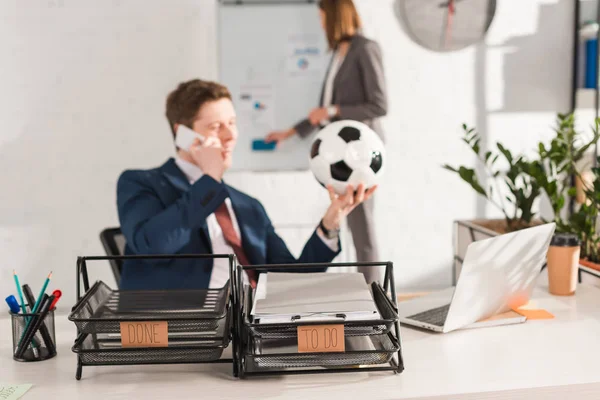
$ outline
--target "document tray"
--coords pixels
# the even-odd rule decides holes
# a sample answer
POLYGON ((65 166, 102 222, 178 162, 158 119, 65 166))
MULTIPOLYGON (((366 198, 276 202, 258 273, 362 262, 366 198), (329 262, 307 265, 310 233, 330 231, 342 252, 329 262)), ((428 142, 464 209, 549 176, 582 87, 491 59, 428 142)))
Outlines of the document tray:
POLYGON ((75 323, 79 331, 85 333, 120 333, 120 323, 127 321, 167 321, 169 325, 169 332, 192 332, 215 331, 223 324, 229 307, 228 302, 230 286, 228 282, 222 289, 216 289, 133 291, 125 291, 113 290, 103 282, 97 281, 74 307, 68 318, 75 323))

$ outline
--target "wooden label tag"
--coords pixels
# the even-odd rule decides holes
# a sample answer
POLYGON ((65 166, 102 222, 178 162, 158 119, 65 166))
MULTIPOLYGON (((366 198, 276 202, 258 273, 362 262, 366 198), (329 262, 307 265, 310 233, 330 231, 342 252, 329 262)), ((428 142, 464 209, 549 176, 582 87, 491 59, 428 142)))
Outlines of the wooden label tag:
POLYGON ((299 326, 297 327, 298 339, 298 353, 317 352, 345 352, 344 328, 344 324, 338 324, 336 325, 311 325, 299 326))
POLYGON ((155 321, 147 322, 137 321, 133 322, 120 322, 121 341, 122 347, 168 347, 168 321, 155 321))

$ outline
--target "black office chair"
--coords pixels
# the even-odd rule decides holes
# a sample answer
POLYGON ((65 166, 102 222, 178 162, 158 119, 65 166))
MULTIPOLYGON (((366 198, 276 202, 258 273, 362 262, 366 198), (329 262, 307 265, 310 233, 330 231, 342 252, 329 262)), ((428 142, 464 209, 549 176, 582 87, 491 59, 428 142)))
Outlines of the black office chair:
MULTIPOLYGON (((105 228, 100 234, 100 239, 107 255, 112 256, 119 256, 124 254, 126 243, 125 238, 119 226, 115 228, 105 228)), ((122 270, 122 260, 109 260, 118 287, 120 287, 120 281, 122 270)))

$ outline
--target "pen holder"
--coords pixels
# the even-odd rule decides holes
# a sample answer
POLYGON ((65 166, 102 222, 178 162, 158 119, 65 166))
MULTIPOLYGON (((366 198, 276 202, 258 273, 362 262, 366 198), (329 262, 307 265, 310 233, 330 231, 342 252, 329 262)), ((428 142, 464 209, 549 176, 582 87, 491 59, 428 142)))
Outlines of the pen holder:
POLYGON ((41 315, 40 313, 16 314, 11 312, 13 348, 13 359, 17 361, 26 362, 41 361, 56 357, 55 324, 54 309, 48 312, 41 324, 39 322, 41 315), (20 344, 22 340, 25 350, 18 358, 16 354, 20 344), (33 329, 36 329, 35 333, 29 343, 26 343, 26 337, 31 336, 33 329))

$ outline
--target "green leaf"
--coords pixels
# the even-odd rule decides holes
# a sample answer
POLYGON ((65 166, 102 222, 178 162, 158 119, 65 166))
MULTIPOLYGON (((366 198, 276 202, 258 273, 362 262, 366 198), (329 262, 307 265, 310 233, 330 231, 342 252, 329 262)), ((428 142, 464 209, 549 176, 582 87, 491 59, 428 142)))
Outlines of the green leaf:
POLYGON ((546 153, 546 150, 544 144, 540 142, 538 146, 538 150, 540 154, 542 154, 546 153))
POLYGON ((458 170, 451 166, 447 164, 443 165, 442 168, 443 168, 450 171, 454 172, 458 172, 458 170))
POLYGON ((489 160, 492 154, 492 152, 491 151, 487 151, 485 155, 485 159, 486 165, 489 160))
POLYGON ((472 146, 472 148, 475 153, 479 154, 480 148, 479 144, 480 142, 480 138, 477 138, 472 146))
POLYGON ((577 188, 573 187, 572 187, 570 188, 569 188, 567 192, 568 196, 573 197, 575 197, 577 194, 577 188))
POLYGON ((564 196, 560 196, 556 201, 556 206, 557 206, 556 210, 559 211, 563 208, 565 204, 565 200, 564 196))
POLYGON ((460 167, 458 172, 460 176, 465 182, 469 183, 474 190, 478 193, 486 197, 487 197, 485 191, 478 181, 478 179, 474 170, 469 168, 464 167, 460 167))
POLYGON ((513 160, 512 153, 511 155, 510 151, 505 148, 502 144, 498 143, 497 142, 497 146, 499 150, 509 162, 510 163, 512 164, 513 160))

